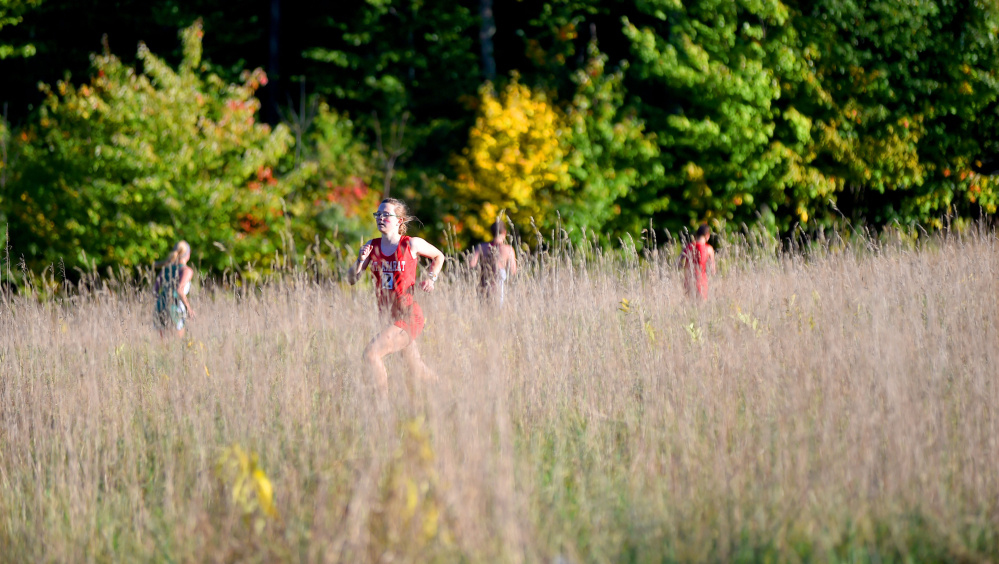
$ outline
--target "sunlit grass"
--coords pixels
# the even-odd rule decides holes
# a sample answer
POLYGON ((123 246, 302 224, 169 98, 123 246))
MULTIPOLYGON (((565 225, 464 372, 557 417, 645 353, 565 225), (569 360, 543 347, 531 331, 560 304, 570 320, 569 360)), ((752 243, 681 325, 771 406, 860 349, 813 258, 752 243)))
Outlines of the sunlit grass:
POLYGON ((151 325, 152 296, 125 284, 42 301, 22 295, 0 305, 0 554, 5 561, 595 561, 996 560, 999 556, 999 443, 997 367, 999 339, 999 250, 994 235, 962 238, 814 245, 787 255, 765 240, 737 239, 721 251, 722 268, 705 306, 685 301, 673 255, 600 254, 567 247, 528 261, 508 294, 508 307, 498 311, 479 303, 470 277, 452 263, 436 294, 419 296, 429 322, 419 342, 424 359, 440 378, 434 385, 407 378, 402 360, 389 360, 390 398, 381 406, 360 362, 364 345, 379 327, 370 290, 346 287, 301 273, 253 290, 202 290, 191 295, 199 316, 186 339, 161 342, 151 325))

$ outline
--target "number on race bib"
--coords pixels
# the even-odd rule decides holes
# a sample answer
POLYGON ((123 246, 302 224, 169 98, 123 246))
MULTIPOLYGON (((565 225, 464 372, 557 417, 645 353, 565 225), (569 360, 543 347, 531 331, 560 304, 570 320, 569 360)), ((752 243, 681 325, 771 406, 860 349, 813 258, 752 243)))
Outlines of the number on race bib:
POLYGON ((388 290, 394 290, 394 272, 381 271, 381 288, 388 290))

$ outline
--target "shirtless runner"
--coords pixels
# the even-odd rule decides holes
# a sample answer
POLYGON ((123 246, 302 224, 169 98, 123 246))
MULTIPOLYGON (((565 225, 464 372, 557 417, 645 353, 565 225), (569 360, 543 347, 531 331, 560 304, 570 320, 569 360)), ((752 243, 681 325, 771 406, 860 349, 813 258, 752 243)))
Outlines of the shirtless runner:
POLYGON ((516 273, 517 267, 515 252, 512 246, 506 243, 507 229, 501 219, 497 219, 491 226, 493 241, 486 243, 481 243, 475 247, 469 261, 470 267, 474 268, 480 265, 480 291, 484 298, 497 300, 500 305, 504 303, 506 281, 516 273))

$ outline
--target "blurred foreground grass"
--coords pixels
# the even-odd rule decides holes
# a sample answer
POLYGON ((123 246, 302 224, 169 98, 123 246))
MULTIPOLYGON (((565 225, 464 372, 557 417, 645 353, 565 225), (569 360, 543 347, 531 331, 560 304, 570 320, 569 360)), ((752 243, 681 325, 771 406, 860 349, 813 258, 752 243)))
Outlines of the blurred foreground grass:
POLYGON ((364 345, 379 327, 370 290, 293 276, 252 290, 202 292, 191 297, 199 314, 186 339, 161 342, 151 327, 151 298, 144 289, 127 285, 44 301, 16 296, 0 304, 0 556, 5 561, 659 562, 730 561, 996 561, 999 557, 999 384, 999 248, 994 235, 820 246, 782 255, 746 239, 727 246, 709 303, 699 306, 684 299, 672 255, 598 254, 568 248, 528 260, 502 311, 480 305, 468 274, 453 264, 436 294, 419 296, 429 322, 418 344, 439 383, 408 380, 401 360, 390 360, 390 399, 380 404, 360 362, 364 345))

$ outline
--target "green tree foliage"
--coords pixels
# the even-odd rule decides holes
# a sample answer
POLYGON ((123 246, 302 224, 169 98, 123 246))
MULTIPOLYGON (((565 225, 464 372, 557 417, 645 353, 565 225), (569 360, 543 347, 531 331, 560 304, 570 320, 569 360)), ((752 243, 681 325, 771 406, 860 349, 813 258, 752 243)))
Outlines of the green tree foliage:
POLYGON ((764 166, 748 176, 747 189, 734 195, 732 202, 736 209, 721 219, 745 222, 759 219, 772 229, 788 229, 794 224, 810 226, 829 223, 831 210, 829 204, 843 183, 834 166, 832 170, 825 165, 836 160, 834 156, 843 144, 843 138, 830 134, 829 109, 832 99, 817 76, 812 62, 817 50, 804 46, 797 29, 792 25, 793 11, 788 11, 782 26, 773 30, 764 22, 759 27, 742 26, 746 36, 761 47, 764 53, 763 62, 777 88, 770 106, 773 118, 773 129, 765 151, 759 161, 764 166))
POLYGON ((672 226, 695 223, 706 219, 751 220, 756 210, 754 203, 773 185, 772 171, 781 166, 785 155, 773 148, 779 117, 774 104, 782 95, 779 71, 770 65, 786 37, 781 31, 788 19, 786 6, 775 0, 704 0, 682 3, 677 0, 650 0, 639 5, 648 23, 640 26, 626 18, 624 31, 631 42, 635 59, 632 68, 634 79, 643 85, 648 94, 637 100, 651 130, 656 133, 661 144, 666 172, 661 181, 650 183, 633 196, 645 213, 655 213, 672 226))
POLYGON ((994 182, 972 172, 976 161, 993 156, 999 148, 996 133, 996 99, 999 92, 995 74, 999 59, 999 13, 996 4, 971 0, 952 2, 918 0, 909 2, 825 0, 813 3, 792 3, 803 46, 823 90, 828 93, 827 103, 814 111, 826 121, 822 133, 830 149, 830 159, 824 164, 844 189, 839 199, 851 215, 877 224, 893 220, 933 223, 953 204, 967 212, 980 204, 985 212, 995 213, 997 200, 994 182))
POLYGON ((633 3, 604 0, 543 0, 512 7, 494 1, 496 71, 548 108, 524 119, 522 131, 504 121, 516 104, 504 106, 505 86, 481 90, 479 4, 438 0, 375 0, 317 5, 253 4, 234 14, 221 0, 123 0, 112 5, 91 0, 0 0, 0 26, 8 45, 35 44, 36 57, 0 59, 10 86, 0 92, 14 123, 0 126, 0 221, 8 221, 13 241, 29 263, 40 265, 59 257, 81 265, 83 252, 103 264, 148 262, 180 235, 192 238, 206 265, 272 261, 276 253, 297 258, 319 241, 358 237, 372 226, 360 218, 384 190, 409 201, 434 237, 448 224, 470 226, 463 236, 482 237, 487 223, 504 207, 523 228, 532 216, 542 228, 552 226, 556 210, 569 229, 636 234, 653 217, 657 226, 675 229, 706 220, 728 225, 766 220, 772 230, 815 229, 846 218, 878 226, 895 221, 931 224, 953 209, 965 217, 997 212, 999 187, 986 173, 999 169, 999 4, 984 0, 645 0, 633 3), (273 110, 287 95, 252 72, 240 78, 244 64, 279 67, 286 85, 300 80, 302 101, 316 93, 330 104, 286 125, 295 131, 295 152, 286 128, 256 124, 259 95, 273 110), (102 31, 115 46, 145 36, 164 59, 140 48, 138 62, 99 55, 88 83, 64 81, 38 94, 32 85, 81 72, 102 31), (211 64, 187 45, 172 52, 174 28, 201 16, 212 29, 211 64), (269 28, 273 6, 280 6, 281 30, 269 28))
POLYGON ((954 203, 981 205, 985 212, 995 211, 994 182, 971 171, 977 161, 995 151, 996 49, 996 6, 979 2, 860 2, 836 0, 808 3, 767 1, 723 2, 708 0, 684 3, 664 0, 639 4, 641 26, 624 19, 635 60, 629 86, 642 115, 661 141, 667 173, 662 182, 650 182, 635 198, 666 220, 690 224, 701 220, 752 221, 761 214, 776 227, 830 223, 838 216, 837 203, 855 219, 880 224, 894 220, 931 223, 954 203))
POLYGON ((358 239, 371 234, 373 227, 369 213, 378 206, 380 191, 370 187, 372 177, 370 149, 357 138, 353 121, 347 116, 333 110, 324 102, 317 102, 315 115, 302 142, 302 154, 297 163, 288 164, 291 155, 286 156, 282 170, 289 171, 281 180, 291 186, 286 196, 286 223, 292 234, 295 248, 301 250, 303 245, 323 243, 340 247, 342 242, 355 244, 358 239))
POLYGON ((238 263, 267 261, 280 244, 283 186, 272 171, 292 142, 286 126, 273 128, 255 121, 259 104, 252 94, 267 80, 262 71, 246 72, 243 84, 228 84, 201 69, 201 27, 197 24, 183 31, 184 59, 176 71, 140 44, 141 73, 108 52, 93 57, 93 79, 79 88, 62 81, 53 90, 46 86, 46 100, 37 125, 21 132, 18 167, 4 191, 13 247, 33 266, 64 260, 67 266, 148 263, 163 255, 177 239, 186 238, 196 250, 193 257, 206 266, 225 268, 231 256, 238 263))
MULTIPOLYGON (((25 12, 40 5, 43 0, 0 0, 0 32, 6 27, 8 28, 19 24, 23 19, 25 12)), ((0 60, 12 57, 29 57, 35 54, 35 47, 31 43, 20 45, 15 45, 4 42, 0 42, 0 60)))
POLYGON ((316 63, 309 72, 319 89, 337 108, 351 112, 364 127, 368 143, 374 149, 377 180, 381 184, 389 184, 391 195, 406 197, 419 213, 432 213, 431 207, 420 204, 434 193, 439 194, 439 180, 451 153, 459 151, 472 116, 470 109, 480 83, 477 36, 479 24, 475 11, 467 4, 442 0, 374 0, 360 3, 340 3, 327 17, 328 26, 303 56, 316 63))
POLYGON ((662 174, 657 143, 634 113, 623 109, 623 70, 607 73, 606 58, 591 41, 586 65, 571 77, 577 88, 571 102, 561 105, 542 91, 521 85, 517 76, 497 94, 488 82, 482 89, 478 118, 470 133, 468 147, 453 161, 457 175, 452 194, 458 206, 471 212, 463 215, 472 235, 483 238, 501 210, 521 228, 530 228, 532 219, 538 227, 551 228, 558 222, 575 237, 585 231, 595 232, 640 226, 644 219, 627 198, 635 189, 662 174))
POLYGON ((623 68, 613 72, 606 71, 607 57, 597 49, 596 41, 589 41, 587 65, 574 73, 573 80, 577 89, 566 112, 568 127, 563 143, 572 185, 557 207, 567 227, 601 233, 609 231, 637 231, 651 214, 630 196, 643 186, 660 179, 664 171, 659 161, 660 153, 655 135, 646 132, 644 124, 634 111, 624 108, 623 68))

